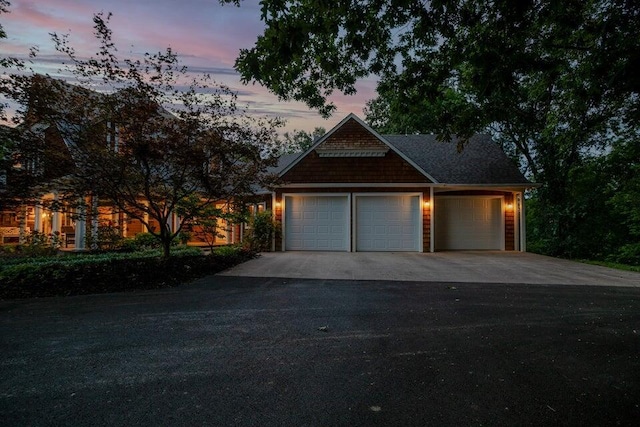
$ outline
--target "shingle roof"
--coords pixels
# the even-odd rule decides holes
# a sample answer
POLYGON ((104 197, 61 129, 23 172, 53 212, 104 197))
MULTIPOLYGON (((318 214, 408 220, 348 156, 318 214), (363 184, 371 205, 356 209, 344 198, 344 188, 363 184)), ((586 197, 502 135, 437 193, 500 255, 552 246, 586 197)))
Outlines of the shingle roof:
MULTIPOLYGON (((472 137, 461 152, 457 151, 457 139, 447 142, 438 141, 436 135, 381 135, 385 140, 394 148, 432 177, 439 183, 454 184, 530 184, 514 164, 488 135, 478 135, 472 137)), ((295 153, 281 156, 276 167, 271 168, 270 172, 278 174, 304 153, 295 153)))
POLYGON ((304 153, 300 152, 299 153, 287 154, 281 155, 278 159, 278 164, 268 169, 269 172, 276 174, 280 174, 283 170, 300 156, 304 153))
POLYGON ((457 139, 447 142, 438 141, 435 135, 383 135, 384 139, 395 148, 440 183, 455 184, 530 184, 517 167, 488 135, 476 135, 471 138, 460 154, 457 149, 457 139))

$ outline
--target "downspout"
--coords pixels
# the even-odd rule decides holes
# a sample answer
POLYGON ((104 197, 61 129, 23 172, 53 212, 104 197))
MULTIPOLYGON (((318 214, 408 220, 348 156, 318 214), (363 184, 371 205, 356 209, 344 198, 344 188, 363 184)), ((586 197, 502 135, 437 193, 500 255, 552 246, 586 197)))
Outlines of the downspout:
POLYGON ((434 188, 432 185, 430 188, 430 225, 429 223, 430 231, 430 251, 431 253, 435 252, 435 247, 434 240, 435 242, 435 237, 434 230, 435 232, 434 222, 435 224, 434 215, 434 207, 435 203, 434 196, 434 188))
POLYGON ((520 239, 521 243, 520 244, 520 248, 521 252, 527 252, 526 245, 526 211, 525 206, 524 191, 519 194, 521 195, 520 199, 521 209, 520 222, 521 228, 520 239))

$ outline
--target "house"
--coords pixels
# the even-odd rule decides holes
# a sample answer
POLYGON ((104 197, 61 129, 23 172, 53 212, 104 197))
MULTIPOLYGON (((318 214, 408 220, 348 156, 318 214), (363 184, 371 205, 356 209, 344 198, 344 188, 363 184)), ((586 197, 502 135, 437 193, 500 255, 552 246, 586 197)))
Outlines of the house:
MULTIPOLYGON (((456 142, 439 142, 434 135, 380 135, 355 115, 350 114, 303 153, 281 156, 278 165, 271 170, 278 178, 273 187, 257 191, 260 197, 250 206, 250 211, 271 210, 281 229, 271 248, 278 251, 305 250, 345 251, 402 251, 429 252, 449 250, 491 250, 526 251, 525 216, 523 198, 524 191, 536 185, 528 181, 489 136, 477 135, 471 138, 462 151, 458 151, 456 142)), ((34 230, 49 233, 62 232, 68 246, 83 250, 87 235, 96 235, 102 226, 113 227, 123 236, 130 237, 158 225, 146 215, 142 221, 115 210, 110 202, 89 195, 76 207, 59 202, 61 194, 52 186, 31 206, 22 206, 18 211, 2 213, 0 227, 12 242, 25 231, 34 230)), ((47 147, 56 147, 55 152, 68 153, 75 143, 68 138, 58 122, 41 127, 47 147)), ((245 225, 221 222, 216 244, 239 243, 246 232, 245 225)), ((118 147, 118 132, 106 132, 107 145, 118 147)), ((169 227, 175 231, 183 221, 177 214, 171 213, 169 227)), ((217 200, 215 206, 226 210, 227 201, 217 200)), ((197 220, 191 224, 194 231, 198 229, 197 220)), ((204 244, 193 239, 192 244, 204 244)))
POLYGON ((278 174, 281 183, 270 192, 267 208, 273 209, 276 221, 281 223, 281 236, 273 243, 276 251, 304 250, 331 251, 402 251, 429 252, 451 250, 489 250, 526 251, 525 216, 523 198, 524 191, 533 186, 489 136, 475 135, 460 153, 455 142, 440 142, 432 135, 380 135, 355 115, 350 114, 305 152, 297 155, 283 156, 274 172, 278 174))
MULTIPOLYGON (((141 232, 154 231, 166 237, 176 232, 191 219, 198 203, 211 203, 222 211, 229 210, 228 189, 237 169, 246 174, 254 171, 244 162, 240 167, 232 162, 230 152, 245 161, 250 151, 211 150, 223 139, 215 129, 198 128, 132 89, 121 89, 111 94, 103 94, 44 76, 33 76, 24 121, 12 133, 10 160, 0 163, 2 182, 0 198, 0 243, 14 244, 24 242, 29 232, 38 232, 63 238, 65 247, 82 250, 104 237, 132 237, 141 232), (203 199, 190 205, 184 201, 191 196, 203 199), (175 213, 181 211, 183 219, 175 213), (29 144, 17 143, 28 140, 29 144)), ((239 227, 220 220, 215 243, 222 244, 241 240, 239 227)), ((240 195, 237 189, 233 195, 234 201, 240 195)))

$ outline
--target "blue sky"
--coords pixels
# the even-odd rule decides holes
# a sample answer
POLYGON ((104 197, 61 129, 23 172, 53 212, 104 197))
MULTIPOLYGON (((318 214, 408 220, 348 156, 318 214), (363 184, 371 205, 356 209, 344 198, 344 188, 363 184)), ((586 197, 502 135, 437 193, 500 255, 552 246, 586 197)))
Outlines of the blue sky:
POLYGON ((171 47, 191 70, 209 72, 216 81, 225 84, 238 91, 240 104, 248 106, 250 112, 262 115, 275 115, 288 119, 287 130, 302 129, 310 131, 317 126, 330 128, 351 112, 361 116, 364 103, 375 96, 375 81, 363 81, 358 84, 358 94, 350 96, 335 95, 332 99, 339 109, 330 119, 325 120, 301 103, 293 102, 283 103, 259 85, 242 85, 233 65, 240 48, 251 48, 262 29, 258 0, 245 0, 240 8, 230 5, 221 6, 217 0, 11 0, 10 13, 0 16, 8 38, 1 42, 3 55, 26 56, 32 46, 38 46, 39 54, 33 66, 36 71, 57 75, 60 58, 54 50, 49 33, 69 34, 71 44, 80 56, 95 53, 96 46, 92 31, 92 15, 99 12, 114 13, 110 24, 116 45, 123 55, 133 56, 148 52, 155 52, 171 47))

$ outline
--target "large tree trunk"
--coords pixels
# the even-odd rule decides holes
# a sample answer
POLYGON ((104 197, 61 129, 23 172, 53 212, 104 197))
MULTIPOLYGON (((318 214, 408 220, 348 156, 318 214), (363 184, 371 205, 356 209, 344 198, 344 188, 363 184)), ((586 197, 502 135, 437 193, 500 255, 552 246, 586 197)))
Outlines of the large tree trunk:
POLYGON ((170 256, 171 239, 167 238, 167 236, 164 236, 162 240, 162 244, 163 256, 162 254, 163 259, 168 259, 170 256))
POLYGON ((168 223, 160 223, 160 237, 163 253, 162 257, 167 260, 170 256, 171 245, 173 238, 171 231, 168 228, 168 223))

